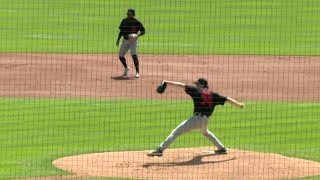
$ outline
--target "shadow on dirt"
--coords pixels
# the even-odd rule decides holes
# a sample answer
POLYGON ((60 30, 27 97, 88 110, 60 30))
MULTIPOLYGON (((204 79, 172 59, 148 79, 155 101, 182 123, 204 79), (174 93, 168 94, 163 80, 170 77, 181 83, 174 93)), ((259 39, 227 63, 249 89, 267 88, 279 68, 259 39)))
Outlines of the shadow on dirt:
POLYGON ((192 166, 204 164, 214 163, 218 163, 230 161, 237 159, 235 158, 231 158, 222 160, 214 161, 202 161, 202 158, 208 156, 216 156, 211 154, 212 155, 200 155, 196 156, 192 159, 187 161, 181 162, 175 162, 157 163, 146 163, 142 166, 146 168, 147 168, 151 166, 192 166))
POLYGON ((119 76, 113 76, 115 77, 111 77, 111 79, 116 80, 134 80, 137 78, 133 77, 129 77, 119 76))

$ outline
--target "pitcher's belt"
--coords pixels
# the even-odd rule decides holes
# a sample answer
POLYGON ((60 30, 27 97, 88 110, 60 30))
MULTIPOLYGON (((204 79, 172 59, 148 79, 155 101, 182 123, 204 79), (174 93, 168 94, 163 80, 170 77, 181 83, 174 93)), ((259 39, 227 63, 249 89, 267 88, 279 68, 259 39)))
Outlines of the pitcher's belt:
POLYGON ((207 117, 208 119, 208 116, 198 112, 195 112, 194 115, 195 115, 203 117, 207 117))

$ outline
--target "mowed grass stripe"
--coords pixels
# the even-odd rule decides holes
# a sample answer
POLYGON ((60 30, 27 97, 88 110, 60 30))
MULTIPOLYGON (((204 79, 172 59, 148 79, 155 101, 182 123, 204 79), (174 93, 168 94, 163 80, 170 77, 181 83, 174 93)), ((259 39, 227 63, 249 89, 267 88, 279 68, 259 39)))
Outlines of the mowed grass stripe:
POLYGON ((17 0, 2 0, 1 4, 0 21, 0 37, 2 41, 0 45, 0 52, 18 52, 71 53, 118 53, 118 48, 114 45, 119 31, 118 27, 128 7, 135 7, 138 20, 142 21, 146 28, 146 35, 140 39, 139 52, 153 54, 246 54, 269 55, 320 55, 320 34, 319 13, 320 1, 311 0, 271 1, 266 0, 258 1, 226 1, 222 0, 216 1, 205 0, 201 1, 193 0, 186 1, 172 0, 137 2, 126 3, 122 1, 80 0, 68 0, 44 1, 40 2, 17 0))
MULTIPOLYGON (((146 150, 156 148, 177 125, 187 118, 192 115, 192 105, 191 101, 137 100, 108 100, 86 99, 25 99, 1 98, 0 132, 1 164, 0 177, 11 178, 28 176, 32 177, 62 174, 62 172, 52 167, 51 162, 55 159, 66 156, 86 153, 133 150, 146 150)), ((276 153, 299 158, 320 161, 319 128, 319 114, 320 104, 314 103, 260 102, 247 102, 246 110, 240 110, 229 105, 217 107, 211 121, 209 129, 229 148, 233 148, 276 153)), ((178 138, 170 148, 206 146, 211 146, 209 141, 196 131, 178 138)))

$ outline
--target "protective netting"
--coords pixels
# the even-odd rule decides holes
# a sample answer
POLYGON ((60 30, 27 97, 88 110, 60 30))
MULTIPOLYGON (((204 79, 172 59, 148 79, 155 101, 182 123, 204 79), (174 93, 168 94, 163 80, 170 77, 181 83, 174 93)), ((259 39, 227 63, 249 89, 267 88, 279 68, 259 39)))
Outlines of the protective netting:
POLYGON ((212 1, 206 0, 122 1, 86 0, 0 0, 0 179, 200 179, 285 179, 309 177, 314 180, 320 178, 320 41, 320 1, 313 0, 247 1, 227 0, 212 1), (164 94, 157 93, 157 86, 165 80, 167 84, 164 94), (132 40, 128 38, 131 33, 138 37, 132 40), (213 152, 224 148, 228 151, 213 152))

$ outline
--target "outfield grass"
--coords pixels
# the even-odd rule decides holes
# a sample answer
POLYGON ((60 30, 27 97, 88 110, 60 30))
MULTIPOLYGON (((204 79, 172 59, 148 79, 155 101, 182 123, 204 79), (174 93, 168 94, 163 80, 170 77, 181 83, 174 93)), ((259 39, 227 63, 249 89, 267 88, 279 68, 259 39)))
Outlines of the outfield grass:
MULTIPOLYGON (((119 48, 115 46, 119 24, 129 6, 137 10, 137 16, 145 25, 147 32, 139 44, 141 53, 160 54, 172 53, 177 54, 250 54, 273 55, 320 55, 320 15, 319 11, 320 1, 314 0, 295 0, 285 1, 253 0, 242 1, 234 0, 185 0, 154 0, 142 1, 64 0, 38 1, 34 0, 1 0, 0 23, 0 53, 34 53, 38 52, 51 53, 117 53, 119 48)), ((0 179, 46 176, 67 174, 51 165, 53 160, 65 156, 86 153, 113 151, 154 149, 178 123, 191 115, 192 105, 189 101, 132 100, 58 99, 30 99, 0 98, 0 179)), ((319 127, 320 103, 254 102, 248 102, 248 108, 244 111, 229 106, 217 108, 209 128, 230 148, 276 153, 320 162, 319 127)), ((208 141, 197 133, 191 133, 178 139, 171 147, 193 147, 211 145, 208 141)))
MULTIPOLYGON (((192 105, 191 101, 137 100, 104 100, 82 99, 18 99, 2 98, 0 108, 0 140, 1 144, 0 165, 0 179, 24 177, 34 177, 66 174, 51 165, 52 161, 58 158, 66 156, 87 153, 114 151, 154 149, 162 142, 175 126, 191 115, 192 105)), ((300 158, 312 160, 320 162, 319 125, 320 104, 315 103, 247 102, 247 109, 243 111, 228 105, 217 107, 214 115, 211 119, 210 129, 214 132, 227 147, 232 148, 275 153, 300 158)), ((194 132, 178 138, 170 148, 206 146, 211 146, 210 142, 198 133, 194 132)))
POLYGON ((314 0, 294 0, 286 1, 252 0, 243 1, 233 0, 200 0, 189 0, 185 1, 175 0, 162 0, 134 1, 71 0, 37 1, 31 0, 2 0, 0 4, 1 8, 0 15, 0 52, 29 52, 102 53, 117 53, 118 49, 115 45, 120 21, 125 17, 126 9, 133 6, 136 10, 137 18, 143 22, 146 28, 146 35, 141 38, 139 51, 143 53, 158 54, 164 53, 185 54, 244 54, 287 55, 320 55, 320 13, 320 1, 314 0))

